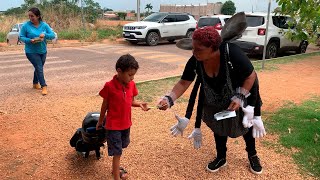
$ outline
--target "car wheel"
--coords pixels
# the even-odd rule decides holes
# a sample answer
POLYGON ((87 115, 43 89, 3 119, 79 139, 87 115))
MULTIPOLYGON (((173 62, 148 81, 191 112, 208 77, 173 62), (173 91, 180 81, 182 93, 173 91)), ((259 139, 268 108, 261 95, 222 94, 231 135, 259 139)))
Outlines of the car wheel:
POLYGON ((266 52, 266 59, 275 58, 277 57, 278 50, 278 46, 276 42, 271 42, 267 45, 266 52))
POLYGON ((10 45, 9 42, 8 38, 6 41, 8 45, 10 45))
POLYGON ((192 38, 193 33, 194 31, 193 30, 189 30, 186 35, 187 38, 192 38))
POLYGON ((159 43, 160 37, 158 33, 156 32, 149 32, 147 35, 146 39, 146 43, 150 46, 155 46, 159 43))
POLYGON ((306 43, 308 42, 305 41, 301 42, 301 43, 298 50, 297 51, 298 54, 305 53, 307 49, 308 44, 306 43))

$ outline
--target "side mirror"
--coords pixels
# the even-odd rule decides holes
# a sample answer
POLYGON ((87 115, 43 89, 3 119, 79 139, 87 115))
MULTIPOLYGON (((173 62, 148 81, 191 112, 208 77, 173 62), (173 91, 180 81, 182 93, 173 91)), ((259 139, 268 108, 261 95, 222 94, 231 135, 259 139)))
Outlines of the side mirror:
POLYGON ((163 18, 162 23, 164 23, 168 22, 168 19, 164 19, 163 18))

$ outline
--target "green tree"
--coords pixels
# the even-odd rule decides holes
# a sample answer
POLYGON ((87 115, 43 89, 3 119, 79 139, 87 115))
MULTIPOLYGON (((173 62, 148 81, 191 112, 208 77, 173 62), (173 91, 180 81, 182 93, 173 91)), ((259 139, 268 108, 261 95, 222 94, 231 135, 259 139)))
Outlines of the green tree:
POLYGON ((6 10, 4 13, 6 15, 19 15, 23 14, 26 10, 20 7, 14 7, 16 8, 11 8, 6 10))
POLYGON ((295 31, 289 31, 288 30, 287 35, 293 39, 301 40, 306 39, 310 41, 314 41, 315 40, 317 35, 320 31, 320 1, 318 0, 293 0, 295 1, 289 0, 276 0, 276 1, 281 8, 282 9, 277 9, 281 12, 279 13, 282 14, 289 15, 290 16, 297 21, 297 23, 295 27, 295 31))
POLYGON ((113 11, 113 9, 104 7, 103 9, 105 12, 108 11, 113 11))
POLYGON ((102 14, 103 10, 102 10, 100 5, 98 4, 100 3, 95 2, 92 0, 84 0, 85 6, 84 10, 85 12, 85 17, 87 22, 92 23, 96 22, 96 21, 100 14, 102 14))
POLYGON ((24 0, 25 4, 25 5, 30 6, 34 5, 35 3, 36 5, 36 0, 24 0))
POLYGON ((151 3, 148 4, 147 3, 145 9, 147 9, 146 16, 150 14, 150 10, 154 9, 153 8, 153 5, 152 7, 151 3))
POLYGON ((124 21, 127 15, 127 13, 125 12, 119 12, 116 14, 120 17, 118 18, 122 18, 124 21))
POLYGON ((227 1, 223 4, 221 9, 221 13, 225 15, 233 15, 235 13, 236 9, 235 4, 231 1, 229 1, 231 0, 227 1))

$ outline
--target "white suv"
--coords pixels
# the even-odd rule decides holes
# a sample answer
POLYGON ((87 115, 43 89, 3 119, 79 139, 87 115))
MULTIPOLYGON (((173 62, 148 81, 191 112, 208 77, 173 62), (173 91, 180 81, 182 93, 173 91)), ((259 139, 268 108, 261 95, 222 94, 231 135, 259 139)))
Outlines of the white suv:
POLYGON ((222 27, 224 26, 227 21, 227 20, 231 18, 231 15, 215 15, 211 16, 204 16, 200 17, 198 21, 196 29, 197 28, 199 28, 207 26, 212 26, 221 34, 222 27))
POLYGON ((195 20, 193 16, 186 13, 168 13, 161 12, 157 13, 154 13, 148 16, 144 19, 142 21, 125 24, 123 27, 123 35, 124 39, 134 44, 141 42, 146 42, 148 45, 153 46, 157 45, 161 39, 165 39, 169 41, 169 42, 173 42, 177 39, 187 37, 191 37, 194 30, 195 30, 197 21, 195 20))
MULTIPOLYGON (((270 15, 269 22, 266 52, 266 58, 273 58, 277 57, 278 53, 286 51, 296 51, 296 53, 305 53, 308 45, 308 43, 306 40, 298 41, 293 41, 285 37, 285 32, 290 30, 294 31, 294 27, 289 27, 288 23, 289 21, 294 22, 293 19, 287 16, 280 15, 276 15, 272 13, 270 15)), ((243 33, 241 38, 234 42, 238 45, 247 53, 250 54, 257 54, 262 55, 263 51, 266 29, 267 13, 247 13, 246 15, 247 23, 248 27, 246 29, 243 33)))
MULTIPOLYGON (((19 37, 20 33, 23 23, 17 23, 19 24, 15 24, 7 35, 7 36, 6 40, 8 45, 13 45, 24 44, 20 39, 19 37)), ((54 32, 55 34, 55 38, 51 40, 48 40, 48 42, 53 42, 51 43, 56 44, 58 39, 58 36, 56 32, 54 32)))

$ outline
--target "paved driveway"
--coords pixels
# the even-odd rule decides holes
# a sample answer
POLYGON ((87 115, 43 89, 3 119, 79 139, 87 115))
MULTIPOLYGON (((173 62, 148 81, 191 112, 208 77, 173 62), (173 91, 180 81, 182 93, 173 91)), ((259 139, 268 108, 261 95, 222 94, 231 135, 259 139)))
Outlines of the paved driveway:
MULTIPOLYGON (((121 55, 129 53, 137 59, 140 65, 135 81, 142 81, 152 79, 156 79, 174 75, 180 75, 186 62, 191 55, 191 52, 178 49, 174 44, 161 45, 156 47, 143 46, 134 46, 122 44, 113 45, 103 44, 98 44, 82 47, 58 48, 49 48, 45 68, 45 75, 49 89, 53 86, 56 88, 71 87, 75 83, 82 82, 83 88, 95 86, 99 89, 105 81, 111 78, 115 72, 115 64, 117 60, 121 55)), ((20 92, 24 89, 32 86, 33 67, 29 61, 27 60, 23 51, 17 51, 13 52, 0 52, 0 76, 1 80, 0 89, 0 97, 4 98, 8 94, 13 95, 20 92)))

